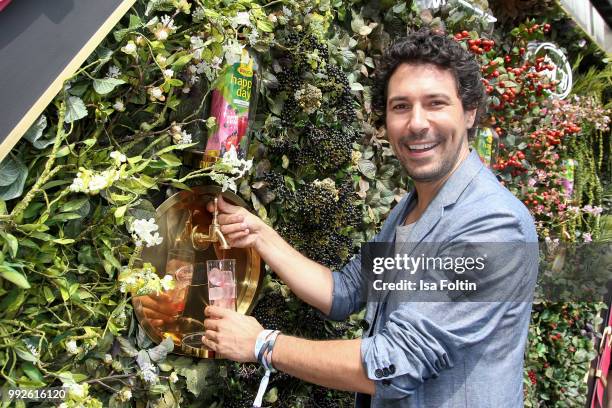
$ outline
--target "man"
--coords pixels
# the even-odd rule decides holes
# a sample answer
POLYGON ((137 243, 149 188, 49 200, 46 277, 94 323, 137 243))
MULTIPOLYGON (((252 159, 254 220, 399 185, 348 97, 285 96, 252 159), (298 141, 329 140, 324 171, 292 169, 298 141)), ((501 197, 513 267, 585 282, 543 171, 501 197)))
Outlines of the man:
MULTIPOLYGON (((522 366, 531 306, 530 301, 508 302, 503 295, 496 302, 410 302, 410 297, 386 293, 373 299, 369 280, 360 269, 361 255, 357 256, 340 271, 335 273, 301 255, 261 220, 244 209, 219 201, 221 229, 233 247, 255 247, 265 261, 298 297, 333 320, 345 319, 366 305, 363 338, 354 340, 312 341, 281 334, 276 339, 271 358, 275 368, 306 381, 332 388, 357 392, 356 407, 522 407, 522 366)), ((483 94, 478 63, 454 41, 440 34, 422 30, 394 43, 382 59, 376 77, 379 82, 379 100, 375 102, 384 115, 388 138, 398 159, 414 181, 415 189, 404 197, 391 212, 374 242, 440 243, 447 247, 472 242, 538 242, 533 221, 525 207, 502 186, 468 146, 468 133, 472 133, 483 94)), ((263 329, 254 318, 214 307, 205 309, 206 345, 227 358, 241 362, 256 361, 253 351, 257 336, 263 329)), ((496 268, 505 270, 502 279, 520 276, 519 283, 503 284, 523 292, 522 300, 529 299, 533 291, 537 269, 537 251, 519 254, 522 267, 508 272, 504 267, 505 261, 491 260, 496 268)))

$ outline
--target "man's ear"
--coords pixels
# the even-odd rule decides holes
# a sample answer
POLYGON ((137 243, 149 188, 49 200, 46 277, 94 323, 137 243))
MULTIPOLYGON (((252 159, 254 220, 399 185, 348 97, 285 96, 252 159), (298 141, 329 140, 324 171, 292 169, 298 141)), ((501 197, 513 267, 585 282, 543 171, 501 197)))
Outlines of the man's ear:
POLYGON ((467 129, 471 129, 474 125, 476 114, 477 109, 471 109, 473 110, 465 111, 464 114, 464 120, 466 128, 467 129))

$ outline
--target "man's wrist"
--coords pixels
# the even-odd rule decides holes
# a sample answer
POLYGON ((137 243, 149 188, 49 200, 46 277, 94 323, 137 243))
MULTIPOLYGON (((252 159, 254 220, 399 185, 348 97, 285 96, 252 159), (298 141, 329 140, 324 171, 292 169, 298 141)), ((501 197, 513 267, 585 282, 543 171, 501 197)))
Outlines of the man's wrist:
POLYGON ((254 244, 254 249, 262 256, 268 252, 274 247, 274 243, 278 236, 276 231, 262 221, 262 225, 257 234, 257 238, 254 244))

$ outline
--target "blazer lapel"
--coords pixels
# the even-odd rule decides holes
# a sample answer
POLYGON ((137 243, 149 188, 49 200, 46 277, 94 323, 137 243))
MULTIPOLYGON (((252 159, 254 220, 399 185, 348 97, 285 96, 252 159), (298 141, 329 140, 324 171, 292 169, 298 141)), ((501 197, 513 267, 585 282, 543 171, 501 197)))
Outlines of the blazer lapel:
MULTIPOLYGON (((454 204, 462 193, 482 167, 482 162, 474 149, 461 165, 449 178, 429 205, 426 210, 415 224, 410 234, 408 242, 403 243, 398 252, 410 256, 424 239, 425 239, 439 222, 444 213, 444 208, 449 205, 454 204)), ((395 243, 396 227, 402 224, 405 218, 407 209, 410 201, 413 197, 406 201, 406 208, 402 211, 403 215, 397 223, 392 228, 393 239, 388 240, 395 243)), ((398 271, 394 270, 387 275, 387 282, 394 282, 397 277, 398 271)), ((380 302, 384 302, 391 291, 381 291, 378 297, 380 302)), ((432 234, 436 240, 441 240, 444 234, 432 234)), ((427 241, 434 242, 430 239, 427 241)))

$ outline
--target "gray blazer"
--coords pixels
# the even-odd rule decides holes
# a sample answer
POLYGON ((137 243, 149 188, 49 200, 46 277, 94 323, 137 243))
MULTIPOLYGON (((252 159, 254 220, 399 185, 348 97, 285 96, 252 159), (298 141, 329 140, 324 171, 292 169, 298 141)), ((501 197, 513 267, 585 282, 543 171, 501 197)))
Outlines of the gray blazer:
MULTIPOLYGON (((357 255, 341 270, 333 274, 333 299, 329 319, 342 320, 366 306, 361 349, 361 358, 368 377, 376 382, 376 390, 373 396, 357 394, 356 407, 403 407, 459 408, 490 407, 523 407, 523 361, 538 263, 537 236, 531 215, 521 202, 511 194, 481 162, 476 152, 472 151, 469 156, 450 177, 412 229, 408 252, 412 252, 425 242, 449 246, 465 242, 498 243, 530 243, 520 254, 515 250, 489 258, 492 268, 500 273, 493 281, 493 291, 500 291, 499 301, 475 302, 413 302, 409 297, 391 292, 374 295, 366 287, 372 283, 361 269, 361 254, 357 255), (505 296, 507 289, 522 291, 526 296, 520 301, 510 301, 505 296)), ((372 241, 394 243, 397 226, 401 225, 415 197, 413 191, 405 196, 390 213, 380 232, 372 241)))

